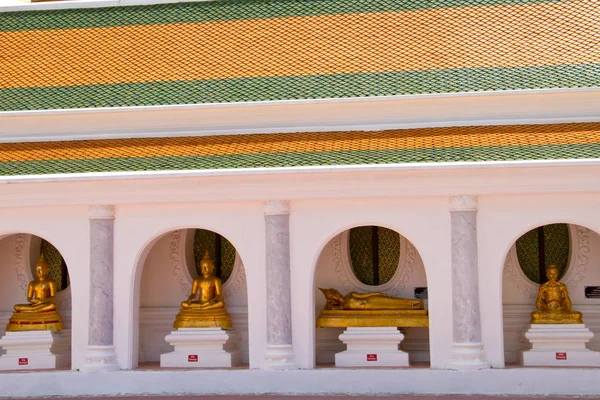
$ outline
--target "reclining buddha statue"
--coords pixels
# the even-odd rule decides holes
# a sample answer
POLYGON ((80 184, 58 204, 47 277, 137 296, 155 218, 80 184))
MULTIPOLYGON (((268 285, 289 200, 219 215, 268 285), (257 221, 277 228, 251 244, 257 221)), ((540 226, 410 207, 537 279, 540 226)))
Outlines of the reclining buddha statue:
POLYGON ((353 291, 343 296, 338 290, 331 288, 327 289, 319 288, 327 300, 324 309, 317 320, 317 327, 380 327, 384 326, 397 327, 428 327, 428 314, 424 307, 423 300, 417 300, 394 297, 384 293, 376 292, 361 294, 353 291))
POLYGON ((200 263, 201 275, 194 280, 190 294, 187 299, 181 303, 181 308, 173 325, 174 328, 199 328, 218 327, 226 329, 231 328, 232 325, 230 316, 227 312, 223 298, 222 284, 220 279, 214 275, 214 264, 207 251, 206 251, 200 263))
POLYGON ((383 293, 375 292, 362 294, 355 292, 351 292, 344 296, 340 292, 335 289, 327 289, 319 288, 327 300, 325 307, 326 310, 420 310, 424 309, 423 301, 392 297, 392 296, 383 293))
POLYGON ((551 265, 546 269, 547 283, 540 285, 536 302, 536 309, 538 310, 531 313, 531 324, 583 324, 582 313, 577 311, 572 310, 572 303, 569 297, 566 285, 558 281, 558 270, 555 265, 551 265))
POLYGON ((49 330, 58 331, 63 329, 62 319, 58 313, 55 301, 57 290, 57 285, 55 281, 50 278, 48 274, 49 266, 45 260, 42 253, 35 266, 35 270, 37 278, 29 283, 27 291, 27 304, 18 304, 13 307, 15 311, 12 315, 6 328, 6 331, 22 331, 49 330))

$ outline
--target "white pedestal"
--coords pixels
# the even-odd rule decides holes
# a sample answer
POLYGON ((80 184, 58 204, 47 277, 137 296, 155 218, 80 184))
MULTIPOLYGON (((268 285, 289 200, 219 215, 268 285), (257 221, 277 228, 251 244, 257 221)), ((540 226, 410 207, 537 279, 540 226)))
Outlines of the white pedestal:
POLYGON ((335 365, 339 367, 371 367, 369 366, 404 367, 409 366, 409 354, 399 350, 399 345, 405 336, 395 327, 348 327, 338 338, 346 344, 348 350, 335 354, 335 365))
POLYGON ((70 330, 62 330, 57 332, 51 331, 28 331, 6 332, 5 336, 0 339, 0 347, 6 350, 6 354, 0 356, 0 370, 21 370, 44 369, 53 369, 67 367, 71 364, 70 344, 71 334, 70 330))
POLYGON ((232 367, 241 363, 241 354, 239 350, 240 336, 233 332, 227 332, 221 328, 181 328, 164 337, 170 345, 174 346, 174 351, 170 353, 162 354, 160 358, 160 367, 166 367, 193 368, 223 368, 232 367))
POLYGON ((529 366, 600 366, 600 353, 586 349, 586 343, 592 339, 594 335, 584 324, 532 324, 525 335, 532 345, 532 349, 527 351, 520 352, 519 359, 522 365, 529 366))

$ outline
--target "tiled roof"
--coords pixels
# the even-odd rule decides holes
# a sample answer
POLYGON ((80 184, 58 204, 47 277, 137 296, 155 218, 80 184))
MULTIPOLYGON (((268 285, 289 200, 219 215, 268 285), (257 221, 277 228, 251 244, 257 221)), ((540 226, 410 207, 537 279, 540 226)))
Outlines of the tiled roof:
POLYGON ((232 168, 251 168, 329 165, 340 165, 445 162, 475 162, 521 160, 578 159, 600 158, 600 123, 577 124, 461 127, 359 132, 307 133, 132 139, 0 144, 0 176, 115 171, 204 170, 232 168))
POLYGON ((74 108, 346 97, 539 88, 559 88, 600 86, 600 10, 597 0, 225 0, 221 1, 126 7, 0 13, 0 110, 74 108))

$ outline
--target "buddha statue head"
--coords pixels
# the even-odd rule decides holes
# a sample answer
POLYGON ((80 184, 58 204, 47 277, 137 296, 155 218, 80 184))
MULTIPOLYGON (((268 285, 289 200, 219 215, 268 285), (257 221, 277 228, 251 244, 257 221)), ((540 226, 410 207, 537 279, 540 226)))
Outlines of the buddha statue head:
POLYGON ((559 272, 557 267, 553 264, 550 264, 546 269, 546 277, 547 277, 549 281, 554 281, 558 280, 559 272))
POLYGON ((214 263, 210 257, 208 250, 206 250, 204 255, 200 263, 200 271, 202 275, 202 276, 207 277, 212 276, 214 273, 214 263))
POLYGON ((45 259, 43 253, 41 253, 39 258, 35 265, 35 269, 36 275, 40 280, 42 279, 46 279, 48 276, 49 265, 45 259))
POLYGON ((322 288, 318 288, 323 294, 328 301, 332 301, 336 303, 342 303, 344 300, 344 296, 337 290, 332 288, 326 289, 322 288))

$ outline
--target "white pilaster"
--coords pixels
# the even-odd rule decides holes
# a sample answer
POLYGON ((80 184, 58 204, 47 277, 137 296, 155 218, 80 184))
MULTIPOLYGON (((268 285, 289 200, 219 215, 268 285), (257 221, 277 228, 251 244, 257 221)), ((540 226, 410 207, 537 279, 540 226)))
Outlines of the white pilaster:
POLYGON ((113 275, 114 253, 114 220, 115 210, 114 206, 100 205, 89 206, 90 232, 90 310, 88 344, 81 369, 85 372, 113 371, 119 369, 116 359, 113 341, 113 275))
POLYGON ((290 265, 289 218, 290 209, 288 201, 267 201, 264 208, 266 240, 266 272, 267 294, 267 342, 265 352, 265 369, 289 369, 296 368, 292 343, 291 302, 290 265))
POLYGON ((476 223, 477 201, 476 197, 470 196, 457 196, 450 199, 451 224, 452 280, 453 318, 453 341, 451 359, 447 365, 448 369, 465 370, 472 370, 490 368, 490 364, 485 359, 482 342, 479 303, 478 284, 477 228, 476 223))

